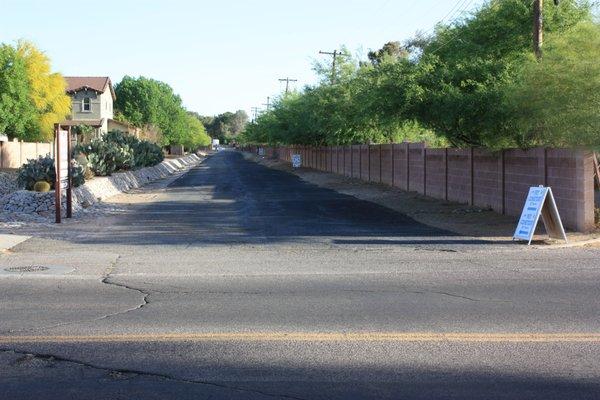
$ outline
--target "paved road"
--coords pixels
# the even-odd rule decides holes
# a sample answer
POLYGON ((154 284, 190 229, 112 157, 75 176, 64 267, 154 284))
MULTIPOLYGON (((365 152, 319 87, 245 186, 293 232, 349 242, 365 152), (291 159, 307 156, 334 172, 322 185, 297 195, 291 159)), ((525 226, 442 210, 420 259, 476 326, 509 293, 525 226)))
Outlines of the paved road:
POLYGON ((108 217, 69 224, 44 237, 31 239, 0 258, 2 268, 36 265, 53 267, 47 271, 0 275, 0 398, 15 399, 138 399, 274 399, 350 399, 354 398, 425 399, 600 399, 600 290, 598 249, 529 250, 521 246, 496 245, 430 228, 382 207, 302 182, 297 177, 246 161, 239 153, 221 152, 170 185, 120 197, 117 211, 108 217))

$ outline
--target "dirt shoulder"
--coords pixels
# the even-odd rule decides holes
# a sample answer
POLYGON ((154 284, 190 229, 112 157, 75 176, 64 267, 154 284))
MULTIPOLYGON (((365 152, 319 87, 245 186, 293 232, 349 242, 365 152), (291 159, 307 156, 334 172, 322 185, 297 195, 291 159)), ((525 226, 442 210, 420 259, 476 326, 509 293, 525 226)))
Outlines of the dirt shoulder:
MULTIPOLYGON (((425 224, 454 232, 458 234, 494 241, 511 241, 518 218, 499 214, 493 211, 456 203, 442 201, 382 184, 370 183, 336 174, 328 173, 306 168, 294 169, 288 162, 268 159, 244 152, 245 157, 268 167, 295 174, 305 181, 319 186, 327 188, 390 208, 425 224)), ((589 234, 584 234, 573 232, 568 233, 569 242, 593 245, 596 240, 600 241, 600 230, 589 234)), ((536 235, 533 241, 537 244, 546 244, 559 245, 564 242, 547 239, 544 235, 536 235)))

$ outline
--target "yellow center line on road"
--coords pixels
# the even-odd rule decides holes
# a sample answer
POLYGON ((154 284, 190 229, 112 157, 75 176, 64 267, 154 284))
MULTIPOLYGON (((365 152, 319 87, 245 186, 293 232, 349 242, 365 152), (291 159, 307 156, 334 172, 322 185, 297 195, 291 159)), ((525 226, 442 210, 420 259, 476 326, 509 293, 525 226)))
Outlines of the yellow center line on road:
POLYGON ((144 342, 451 342, 474 343, 501 342, 526 343, 577 342, 600 343, 600 333, 447 333, 425 332, 373 332, 351 333, 273 332, 227 333, 219 332, 213 333, 125 334, 91 335, 50 335, 28 336, 0 336, 0 344, 19 343, 121 343, 144 342))

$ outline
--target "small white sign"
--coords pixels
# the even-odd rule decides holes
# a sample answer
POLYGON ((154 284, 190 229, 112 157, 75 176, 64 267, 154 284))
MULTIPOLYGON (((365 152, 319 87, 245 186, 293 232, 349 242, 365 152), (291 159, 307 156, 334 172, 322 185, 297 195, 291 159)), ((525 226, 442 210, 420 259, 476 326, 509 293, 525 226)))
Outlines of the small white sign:
POLYGON ((69 149, 68 144, 68 132, 63 130, 59 131, 59 143, 60 147, 59 152, 60 156, 59 163, 61 186, 63 188, 68 188, 68 175, 69 173, 68 156, 69 149))
POLYGON ((291 158, 293 168, 300 168, 302 165, 301 159, 301 155, 299 154, 293 154, 291 158))
POLYGON ((265 152, 265 149, 261 147, 259 147, 258 150, 258 155, 260 156, 264 156, 265 152))
POLYGON ((566 236, 554 198, 550 187, 539 186, 530 188, 521 216, 513 237, 514 240, 526 240, 530 245, 541 215, 548 235, 552 238, 567 240, 566 236))

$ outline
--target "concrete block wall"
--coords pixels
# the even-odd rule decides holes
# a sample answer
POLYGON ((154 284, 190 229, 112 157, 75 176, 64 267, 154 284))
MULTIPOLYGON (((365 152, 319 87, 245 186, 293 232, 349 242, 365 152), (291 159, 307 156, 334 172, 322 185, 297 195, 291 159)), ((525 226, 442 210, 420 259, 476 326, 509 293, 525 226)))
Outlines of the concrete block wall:
POLYGON ((394 172, 393 167, 393 146, 395 145, 389 144, 380 145, 380 182, 389 185, 393 185, 394 172))
POLYGON ((425 194, 424 188, 425 170, 424 166, 425 158, 425 153, 424 151, 425 147, 423 143, 410 143, 408 149, 409 161, 408 159, 409 177, 409 190, 422 194, 425 194))
POLYGON ((425 164, 426 168, 425 180, 426 184, 425 191, 426 195, 429 196, 441 199, 446 199, 447 195, 446 188, 447 177, 446 174, 447 169, 446 160, 446 149, 426 149, 426 160, 425 164))
POLYGON ((338 166, 338 158, 339 146, 332 146, 334 147, 330 147, 330 172, 338 174, 339 173, 338 166))
POLYGON ((369 182, 380 183, 381 181, 381 145, 368 145, 369 161, 369 182))
POLYGON ((504 155, 505 167, 505 179, 504 183, 505 191, 505 213, 509 215, 518 215, 521 211, 529 189, 531 186, 545 185, 544 153, 544 149, 540 148, 525 150, 507 150, 504 155))
POLYGON ((465 204, 471 204, 471 149, 448 149, 447 158, 447 187, 448 193, 447 200, 465 204))
POLYGON ((483 208, 490 208, 500 213, 504 213, 503 194, 503 154, 500 152, 490 152, 483 149, 474 149, 473 154, 475 167, 473 172, 474 186, 475 190, 473 194, 474 205, 483 208))
POLYGON ((359 145, 360 157, 360 169, 359 176, 361 180, 369 181, 370 169, 370 164, 369 160, 370 156, 369 149, 369 145, 359 145))
POLYGON ((361 151, 360 146, 353 145, 352 147, 351 145, 351 177, 356 178, 360 178, 361 174, 361 151))
POLYGON ((344 150, 343 158, 344 168, 344 175, 348 177, 352 176, 352 147, 350 146, 343 146, 344 150))
POLYGON ((401 189, 405 190, 409 190, 408 183, 409 182, 408 175, 409 175, 408 160, 407 156, 408 152, 408 143, 403 143, 401 144, 393 144, 393 175, 393 185, 401 189))
MULTIPOLYGON (((380 145, 359 145, 316 148, 298 146, 278 150, 276 154, 280 159, 291 160, 291 154, 301 154, 303 166, 372 182, 380 182, 406 190, 417 192, 435 198, 492 209, 497 212, 518 217, 530 187, 544 185, 552 188, 564 225, 568 228, 583 232, 594 230, 594 190, 593 153, 586 150, 537 148, 526 150, 515 149, 493 152, 483 149, 428 149, 421 143, 400 143, 380 145)), ((244 150, 256 152, 256 147, 249 147, 244 150)))

